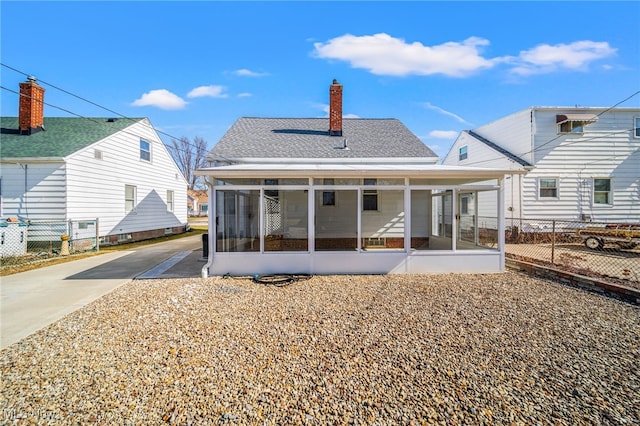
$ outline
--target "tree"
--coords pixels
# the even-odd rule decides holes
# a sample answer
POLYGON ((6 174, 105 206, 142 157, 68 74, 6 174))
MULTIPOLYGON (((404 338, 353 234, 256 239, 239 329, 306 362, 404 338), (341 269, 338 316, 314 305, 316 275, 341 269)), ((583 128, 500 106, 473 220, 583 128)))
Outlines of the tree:
POLYGON ((179 140, 173 139, 169 149, 171 154, 187 181, 190 189, 203 189, 205 186, 200 177, 194 175, 194 170, 206 166, 207 144, 202 137, 195 137, 192 143, 187 137, 183 136, 179 140))

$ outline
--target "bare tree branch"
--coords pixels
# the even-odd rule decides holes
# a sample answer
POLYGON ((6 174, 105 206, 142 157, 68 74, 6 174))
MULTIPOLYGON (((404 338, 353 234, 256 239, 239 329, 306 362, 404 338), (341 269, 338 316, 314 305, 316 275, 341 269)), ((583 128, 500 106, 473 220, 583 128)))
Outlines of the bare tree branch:
POLYGON ((203 138, 195 137, 192 143, 188 138, 183 136, 179 140, 173 139, 170 148, 170 152, 179 168, 183 174, 189 185, 189 189, 197 189, 203 187, 200 177, 194 174, 195 169, 206 166, 207 144, 203 138))

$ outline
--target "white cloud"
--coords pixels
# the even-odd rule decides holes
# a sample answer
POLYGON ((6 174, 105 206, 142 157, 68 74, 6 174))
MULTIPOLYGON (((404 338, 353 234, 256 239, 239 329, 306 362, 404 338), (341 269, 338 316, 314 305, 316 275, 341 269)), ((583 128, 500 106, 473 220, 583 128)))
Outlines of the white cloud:
POLYGON ((521 51, 519 57, 513 59, 515 66, 511 71, 516 74, 523 75, 527 75, 554 72, 559 69, 578 70, 584 70, 590 62, 609 57, 615 55, 617 49, 613 48, 606 42, 597 42, 586 40, 573 42, 569 44, 559 44, 553 45, 545 44, 539 45, 529 50, 521 51))
POLYGON ((207 86, 200 86, 193 89, 186 96, 190 98, 202 97, 225 98, 229 96, 222 92, 226 89, 222 86, 214 85, 207 86))
POLYGON ((252 94, 247 92, 242 92, 244 93, 239 93, 237 96, 240 98, 249 97, 253 96, 252 94))
POLYGON ((143 94, 139 99, 135 100, 132 104, 134 106, 154 106, 166 110, 175 110, 182 109, 188 104, 183 99, 171 92, 165 89, 156 89, 143 94))
POLYGON ((253 77, 261 77, 266 76, 269 74, 267 73, 263 73, 252 71, 248 69, 239 69, 234 71, 231 73, 238 76, 253 77))
POLYGON ((429 102, 427 102, 423 104, 426 108, 439 112, 439 113, 453 118, 460 123, 472 125, 473 124, 469 122, 463 118, 456 114, 443 109, 437 106, 433 105, 429 102))
POLYGON ((434 130, 430 132, 429 132, 428 136, 431 138, 440 139, 445 139, 450 140, 454 139, 458 136, 459 132, 452 130, 434 130))
POLYGON ((426 46, 419 42, 408 43, 401 39, 382 33, 373 35, 365 36, 356 36, 348 34, 332 39, 324 43, 314 43, 314 55, 320 58, 342 60, 350 63, 352 67, 368 69, 372 74, 394 76, 442 74, 454 77, 464 77, 477 71, 493 67, 498 60, 486 59, 480 55, 481 48, 489 44, 488 40, 475 37, 468 38, 462 42, 449 42, 433 46, 426 46))

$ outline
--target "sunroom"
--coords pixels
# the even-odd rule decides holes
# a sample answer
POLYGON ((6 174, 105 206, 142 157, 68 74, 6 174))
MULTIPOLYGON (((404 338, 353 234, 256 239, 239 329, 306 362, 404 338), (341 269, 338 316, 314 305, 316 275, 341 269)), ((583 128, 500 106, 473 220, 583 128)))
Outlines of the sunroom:
POLYGON ((502 180, 507 171, 465 167, 417 164, 337 164, 333 163, 287 164, 254 164, 229 165, 200 169, 196 173, 205 177, 210 192, 209 253, 203 275, 246 275, 284 273, 301 274, 368 274, 461 272, 470 273, 499 272, 504 270, 504 217, 502 180))

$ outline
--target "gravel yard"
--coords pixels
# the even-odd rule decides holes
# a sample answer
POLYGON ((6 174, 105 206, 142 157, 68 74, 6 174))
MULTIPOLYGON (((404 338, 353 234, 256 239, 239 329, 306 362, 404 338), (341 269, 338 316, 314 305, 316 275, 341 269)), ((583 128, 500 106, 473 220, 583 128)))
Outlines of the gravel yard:
POLYGON ((463 275, 318 276, 283 287, 266 286, 247 279, 222 278, 133 281, 0 353, 2 370, 0 423, 5 424, 263 424, 512 424, 640 424, 640 307, 511 271, 500 274, 463 275))

